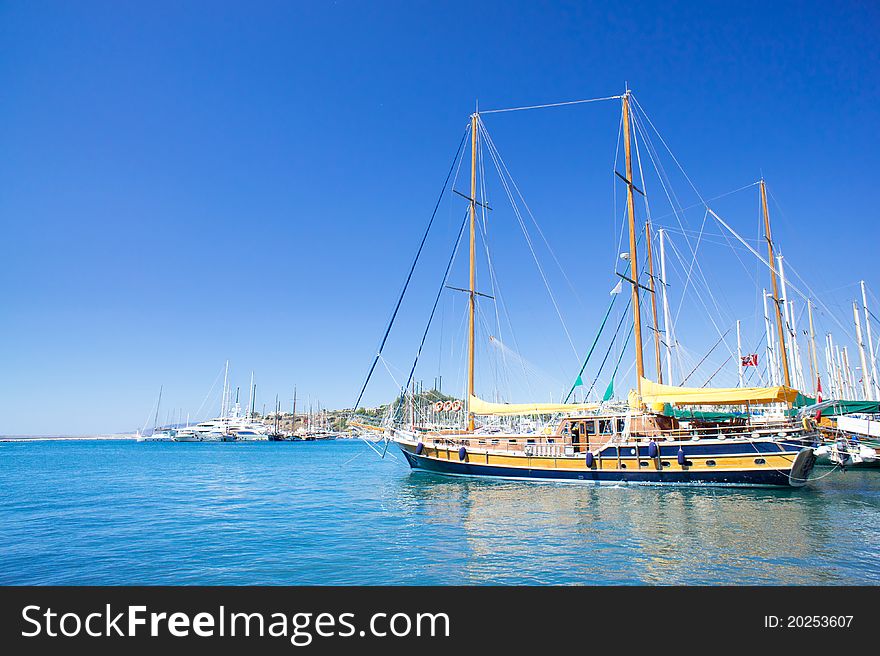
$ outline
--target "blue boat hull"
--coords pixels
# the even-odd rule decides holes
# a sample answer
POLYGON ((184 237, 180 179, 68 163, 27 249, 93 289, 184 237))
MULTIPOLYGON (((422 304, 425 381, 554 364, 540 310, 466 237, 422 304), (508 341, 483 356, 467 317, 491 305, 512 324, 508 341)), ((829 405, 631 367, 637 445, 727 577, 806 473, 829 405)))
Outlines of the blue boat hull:
POLYGON ((792 484, 789 478, 789 471, 774 469, 740 470, 734 471, 661 471, 640 471, 636 470, 620 471, 607 471, 592 469, 553 469, 499 466, 482 464, 472 464, 465 461, 444 460, 418 455, 402 447, 400 448, 412 469, 442 475, 545 481, 555 481, 589 483, 617 483, 695 485, 710 485, 734 487, 788 487, 792 484))

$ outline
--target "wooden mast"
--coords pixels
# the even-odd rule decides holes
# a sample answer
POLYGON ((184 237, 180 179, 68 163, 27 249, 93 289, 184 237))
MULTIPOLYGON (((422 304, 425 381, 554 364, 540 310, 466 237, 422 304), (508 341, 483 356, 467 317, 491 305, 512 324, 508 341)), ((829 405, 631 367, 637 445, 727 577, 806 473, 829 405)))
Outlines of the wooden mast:
POLYGON ((479 117, 476 111, 471 118, 471 142, 472 156, 470 212, 469 287, 469 326, 468 349, 468 431, 473 432, 475 428, 474 414, 470 410, 470 399, 475 395, 474 382, 475 323, 475 283, 476 267, 475 263, 476 249, 475 245, 476 239, 476 233, 475 229, 476 219, 476 154, 478 123, 479 117))
POLYGON ((652 251, 652 240, 650 219, 647 219, 645 225, 646 235, 647 259, 652 312, 655 349, 655 358, 657 377, 657 382, 663 385, 663 377, 661 359, 660 332, 659 330, 653 264, 652 251))
POLYGON ((815 342, 815 335, 813 323, 812 304, 810 298, 807 300, 810 342, 810 360, 812 383, 812 387, 815 396, 818 392, 818 379, 819 373, 815 342))
POLYGON ((773 247, 766 193, 765 181, 761 179, 760 184, 761 196, 766 237, 768 248, 768 259, 771 269, 771 276, 773 297, 779 341, 779 346, 784 377, 784 385, 790 388, 791 384, 790 376, 782 317, 780 306, 774 251, 773 247))
POLYGON ((634 327, 637 377, 637 390, 641 397, 641 381, 644 376, 644 367, 642 347, 637 254, 637 245, 633 190, 633 182, 630 128, 629 90, 627 90, 622 99, 623 113, 623 126, 627 189, 627 201, 629 232, 629 251, 634 327))
POLYGON ((670 384, 673 380, 672 367, 671 349, 674 342, 674 337, 671 325, 667 294, 667 280, 665 260, 664 238, 665 238, 664 230, 660 229, 658 232, 660 251, 660 280, 662 292, 662 298, 664 318, 664 335, 666 343, 666 354, 667 374, 670 384))

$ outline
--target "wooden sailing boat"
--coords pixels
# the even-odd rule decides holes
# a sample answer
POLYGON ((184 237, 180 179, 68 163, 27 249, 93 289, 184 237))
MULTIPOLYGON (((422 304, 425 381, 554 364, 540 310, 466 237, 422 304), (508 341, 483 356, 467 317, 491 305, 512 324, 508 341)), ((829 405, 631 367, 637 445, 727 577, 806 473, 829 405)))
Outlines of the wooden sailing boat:
MULTIPOLYGON (((474 381, 476 275, 477 138, 480 116, 476 111, 471 117, 471 189, 469 215, 469 296, 467 401, 466 430, 458 431, 425 430, 411 424, 394 429, 388 438, 399 446, 411 468, 440 474, 548 480, 682 484, 710 484, 732 486, 803 486, 815 462, 812 447, 816 434, 813 426, 782 417, 753 423, 750 416, 730 420, 704 419, 693 413, 683 419, 667 409, 683 406, 749 406, 792 403, 799 393, 789 385, 788 362, 783 354, 785 384, 770 387, 709 389, 677 387, 662 384, 659 338, 655 340, 658 383, 645 378, 639 289, 654 294, 653 263, 649 261, 650 288, 641 286, 639 278, 631 141, 630 91, 620 96, 626 173, 627 195, 630 276, 625 278, 631 286, 637 382, 627 402, 601 404, 491 403, 476 397, 474 381), (557 422, 543 433, 502 433, 482 430, 476 418, 501 415, 557 415, 557 422)), ((764 187, 761 183, 770 260, 774 261, 764 187)), ((776 310, 780 340, 784 343, 778 299, 776 310)), ((773 269, 774 300, 779 298, 773 269)), ((656 303, 652 303, 655 326, 657 312, 656 303)))

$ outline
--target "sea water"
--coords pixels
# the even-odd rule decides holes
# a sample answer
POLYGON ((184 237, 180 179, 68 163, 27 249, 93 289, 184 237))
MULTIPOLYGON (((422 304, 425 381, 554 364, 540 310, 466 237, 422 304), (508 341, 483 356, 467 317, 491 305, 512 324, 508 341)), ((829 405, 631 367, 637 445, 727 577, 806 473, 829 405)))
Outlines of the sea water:
POLYGON ((880 584, 880 471, 816 469, 813 475, 823 477, 806 488, 777 490, 539 483, 443 477, 411 472, 392 444, 384 460, 358 441, 271 443, 138 443, 131 441, 46 441, 0 442, 0 584, 116 585, 121 584, 413 584, 880 584))

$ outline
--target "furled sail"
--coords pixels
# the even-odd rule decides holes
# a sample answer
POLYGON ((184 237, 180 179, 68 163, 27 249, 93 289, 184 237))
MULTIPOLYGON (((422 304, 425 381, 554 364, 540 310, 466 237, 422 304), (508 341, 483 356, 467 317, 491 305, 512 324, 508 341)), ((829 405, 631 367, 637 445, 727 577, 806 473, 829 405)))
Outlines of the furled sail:
MULTIPOLYGON (((785 402, 790 403, 794 402, 798 395, 798 390, 784 386, 728 388, 700 388, 680 387, 660 384, 641 378, 641 402, 648 405, 669 403, 675 405, 729 405, 762 404, 785 402)), ((630 405, 638 405, 638 394, 630 394, 630 405)))
POLYGON ((470 396, 469 411, 477 415, 532 415, 590 411, 600 407, 596 404, 574 404, 552 403, 526 403, 512 404, 487 402, 475 396, 470 396))

